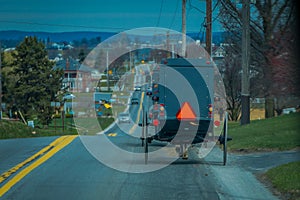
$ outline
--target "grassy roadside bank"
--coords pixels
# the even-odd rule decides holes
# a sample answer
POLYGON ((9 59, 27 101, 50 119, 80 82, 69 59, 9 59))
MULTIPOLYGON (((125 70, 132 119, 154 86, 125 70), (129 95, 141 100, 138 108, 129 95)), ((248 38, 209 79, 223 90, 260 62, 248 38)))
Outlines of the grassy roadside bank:
MULTIPOLYGON (((33 128, 26 125, 20 121, 15 121, 1 120, 0 123, 0 139, 22 138, 36 137, 51 136, 71 135, 75 135, 78 134, 75 124, 72 118, 68 118, 70 119, 65 119, 65 123, 64 130, 62 126, 62 121, 61 119, 57 120, 51 124, 47 127, 43 128, 33 128)), ((102 129, 104 129, 110 125, 114 120, 114 118, 98 118, 99 123, 102 129)))
POLYGON ((300 161, 296 162, 289 163, 281 166, 279 166, 272 169, 271 169, 261 177, 264 180, 270 181, 272 185, 279 194, 283 199, 295 200, 299 200, 300 198, 300 161))
POLYGON ((288 150, 300 147, 300 113, 293 113, 291 114, 277 117, 269 119, 251 121, 249 125, 240 126, 238 122, 230 122, 229 124, 228 135, 234 139, 228 143, 228 147, 230 151, 237 152, 265 151, 288 150))
MULTIPOLYGON (((249 125, 241 126, 237 123, 231 121, 229 125, 228 134, 234 139, 228 143, 229 149, 232 152, 237 152, 242 153, 262 151, 276 151, 296 149, 300 147, 300 113, 292 113, 292 114, 276 117, 276 118, 252 121, 249 125)), ((276 167, 268 171, 259 178, 266 183, 271 184, 276 192, 275 193, 280 195, 282 199, 296 200, 300 200, 300 160, 299 162, 295 162, 276 167)))
POLYGON ((19 121, 15 121, 1 120, 0 123, 0 139, 22 138, 36 137, 49 136, 73 135, 77 133, 75 129, 73 128, 66 127, 63 131, 62 127, 53 127, 49 126, 48 128, 34 128, 30 127, 19 121))

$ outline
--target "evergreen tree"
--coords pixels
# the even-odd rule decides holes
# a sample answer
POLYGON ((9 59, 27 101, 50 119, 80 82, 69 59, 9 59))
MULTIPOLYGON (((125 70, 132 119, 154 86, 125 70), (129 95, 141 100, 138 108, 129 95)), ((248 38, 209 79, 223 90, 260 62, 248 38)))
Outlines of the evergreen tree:
POLYGON ((63 70, 53 70, 54 63, 48 59, 44 44, 38 41, 36 37, 27 37, 16 48, 16 52, 13 54, 14 58, 14 68, 13 73, 18 75, 18 80, 16 80, 14 91, 11 91, 13 95, 16 107, 22 112, 26 120, 37 116, 39 121, 44 125, 48 125, 51 121, 52 115, 54 110, 51 106, 51 101, 55 101, 57 94, 61 91, 63 75, 63 70))
POLYGON ((5 110, 10 117, 12 117, 11 114, 16 113, 14 112, 18 110, 15 107, 15 103, 13 94, 15 93, 13 92, 15 88, 16 80, 18 80, 18 75, 13 73, 13 69, 14 69, 13 65, 13 61, 12 52, 2 52, 2 56, 1 54, 2 60, 2 83, 3 89, 2 87, 2 92, 3 98, 2 96, 3 103, 4 101, 6 105, 6 109, 5 110))
POLYGON ((82 63, 83 63, 84 60, 86 56, 84 50, 85 49, 80 49, 80 51, 78 55, 79 62, 82 63))

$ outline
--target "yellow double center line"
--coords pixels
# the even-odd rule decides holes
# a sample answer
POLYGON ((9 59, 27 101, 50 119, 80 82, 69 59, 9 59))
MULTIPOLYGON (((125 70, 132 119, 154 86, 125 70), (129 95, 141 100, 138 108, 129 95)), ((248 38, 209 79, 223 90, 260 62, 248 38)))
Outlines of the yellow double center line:
POLYGON ((129 131, 129 134, 132 134, 135 130, 137 128, 140 118, 140 114, 142 109, 144 97, 144 93, 146 92, 142 92, 141 97, 140 105, 138 111, 136 121, 135 123, 129 131))
POLYGON ((78 135, 73 135, 71 136, 63 136, 57 139, 34 155, 22 162, 17 165, 1 175, 0 179, 0 183, 1 183, 14 173, 16 172, 24 166, 29 163, 36 159, 38 159, 30 165, 25 168, 16 175, 0 188, 0 197, 4 195, 7 191, 23 178, 28 174, 34 169, 46 161, 50 158, 56 153, 72 142, 77 136, 78 135))

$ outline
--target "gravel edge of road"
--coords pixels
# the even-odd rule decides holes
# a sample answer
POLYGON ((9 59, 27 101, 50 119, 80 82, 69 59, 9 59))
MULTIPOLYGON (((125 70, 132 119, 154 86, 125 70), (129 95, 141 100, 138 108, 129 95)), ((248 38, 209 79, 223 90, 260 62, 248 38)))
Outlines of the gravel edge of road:
POLYGON ((211 172, 214 176, 218 184, 219 190, 218 192, 220 200, 225 200, 248 199, 262 200, 269 199, 279 199, 278 195, 273 193, 273 188, 269 185, 264 183, 251 171, 246 169, 242 166, 235 165, 236 161, 231 163, 232 155, 229 154, 228 157, 229 163, 225 166, 221 164, 223 152, 218 148, 214 148, 212 152, 209 153, 207 157, 204 158, 204 160, 211 172), (235 178, 233 180, 232 176, 233 174, 235 178))

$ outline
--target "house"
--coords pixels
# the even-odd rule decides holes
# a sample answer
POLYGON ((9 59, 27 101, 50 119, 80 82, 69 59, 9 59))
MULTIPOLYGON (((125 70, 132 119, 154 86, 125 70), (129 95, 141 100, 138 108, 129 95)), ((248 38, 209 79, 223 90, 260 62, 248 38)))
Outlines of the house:
POLYGON ((212 57, 215 59, 223 59, 225 55, 226 51, 225 53, 225 48, 226 44, 222 44, 221 42, 220 46, 213 46, 212 49, 212 57))
POLYGON ((107 93, 95 92, 94 95, 94 99, 95 103, 104 102, 102 101, 109 102, 110 102, 112 97, 112 94, 111 93, 107 93))
POLYGON ((89 67, 85 65, 80 64, 78 61, 72 58, 67 58, 69 59, 65 59, 59 60, 56 63, 56 64, 53 69, 63 69, 64 71, 63 87, 67 87, 69 92, 88 92, 92 90, 97 84, 98 79, 96 81, 93 75, 96 73, 97 74, 96 70, 89 67))

